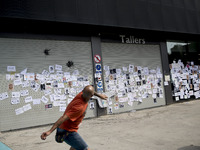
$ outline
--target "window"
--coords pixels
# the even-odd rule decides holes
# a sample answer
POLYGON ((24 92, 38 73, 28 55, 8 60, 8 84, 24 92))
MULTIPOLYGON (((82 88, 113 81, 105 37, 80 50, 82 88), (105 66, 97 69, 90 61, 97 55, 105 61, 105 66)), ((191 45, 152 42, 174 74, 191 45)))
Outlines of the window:
POLYGON ((200 54, 200 43, 191 41, 186 42, 182 41, 168 41, 167 44, 167 48, 170 67, 172 88, 172 92, 174 100, 178 101, 180 101, 178 100, 199 98, 200 97, 197 93, 200 89, 199 78, 200 80, 200 67, 199 69, 200 62, 200 58, 199 60, 200 54))
POLYGON ((183 61, 187 61, 187 46, 188 44, 186 42, 182 41, 174 42, 176 41, 169 41, 171 42, 167 42, 167 47, 169 59, 169 63, 172 63, 174 61, 178 61, 180 59, 183 61))
POLYGON ((188 42, 188 47, 189 53, 192 52, 193 53, 197 53, 198 51, 198 44, 200 43, 194 42, 188 42))
POLYGON ((200 65, 200 42, 188 41, 189 42, 181 41, 168 41, 167 44, 168 55, 169 59, 169 63, 172 63, 174 61, 178 62, 176 61, 181 60, 185 65, 188 61, 192 61, 196 64, 200 65))

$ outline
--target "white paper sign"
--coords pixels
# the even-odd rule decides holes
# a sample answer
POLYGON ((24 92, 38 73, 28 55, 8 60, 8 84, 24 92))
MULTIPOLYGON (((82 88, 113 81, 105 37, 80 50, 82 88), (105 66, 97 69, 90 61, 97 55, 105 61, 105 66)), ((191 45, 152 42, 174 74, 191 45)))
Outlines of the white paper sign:
POLYGON ((55 70, 62 71, 62 66, 61 65, 57 65, 57 63, 55 66, 55 70))
POLYGON ((114 105, 115 110, 119 109, 119 105, 120 104, 116 103, 114 105))
POLYGON ((108 105, 108 104, 107 100, 102 100, 102 104, 104 108, 109 106, 108 105))
POLYGON ((72 82, 73 81, 77 81, 77 76, 73 75, 71 77, 72 82))
POLYGON ((28 73, 25 75, 23 75, 27 77, 24 77, 28 80, 32 81, 35 80, 35 74, 33 73, 28 73))
POLYGON ((1 96, 2 100, 7 99, 9 97, 7 92, 5 92, 1 94, 1 96))
POLYGON ((113 107, 109 107, 108 110, 109 110, 108 113, 111 114, 113 113, 112 108, 113 107))
POLYGON ((106 66, 105 64, 104 69, 105 71, 109 71, 109 66, 106 66))
POLYGON ((39 90, 40 86, 37 82, 35 85, 35 88, 31 88, 36 92, 39 90))
POLYGON ((39 99, 33 99, 32 102, 33 100, 33 105, 36 105, 41 103, 41 100, 39 99))
POLYGON ((25 105, 24 104, 23 109, 24 111, 28 111, 28 110, 32 109, 31 105, 29 104, 25 105))
POLYGON ((78 74, 79 76, 79 71, 78 70, 74 70, 73 75, 77 76, 78 74))
POLYGON ((12 97, 15 98, 19 98, 20 96, 20 92, 12 92, 12 97))
POLYGON ((157 93, 157 89, 153 89, 153 93, 156 94, 157 93))
POLYGON ((59 106, 59 101, 54 101, 53 104, 53 106, 56 106, 54 107, 59 106))
POLYGON ((16 105, 14 104, 19 104, 20 102, 20 98, 12 98, 11 100, 11 104, 16 105))
MULTIPOLYGON (((41 80, 45 80, 44 77, 45 79, 45 75, 41 74, 36 74, 36 79, 41 80)), ((40 82, 41 82, 41 81, 40 80, 40 82)))
POLYGON ((48 90, 44 90, 44 92, 45 96, 46 96, 52 93, 51 89, 46 89, 48 90))
POLYGON ((132 72, 130 73, 134 72, 134 65, 129 64, 129 72, 132 72))
POLYGON ((68 79, 70 78, 70 72, 64 72, 64 78, 65 76, 67 80, 68 79))
POLYGON ((57 95, 62 93, 62 89, 54 89, 54 93, 57 94, 57 95))
POLYGON ((89 103, 90 109, 95 109, 95 107, 94 102, 91 102, 89 103))
POLYGON ((60 112, 64 112, 66 110, 66 106, 60 106, 59 110, 60 112))
POLYGON ((156 94, 152 94, 152 98, 156 98, 158 96, 156 94))
POLYGON ((20 92, 21 96, 25 96, 29 95, 29 91, 27 90, 21 90, 20 92))
POLYGON ((112 101, 109 97, 108 104, 109 106, 112 105, 112 101))
POLYGON ((20 80, 14 80, 14 84, 15 86, 23 84, 22 83, 22 81, 20 80))
POLYGON ((6 80, 10 80, 11 79, 11 75, 10 74, 6 74, 6 80))
POLYGON ((45 75, 43 76, 47 77, 51 74, 46 70, 43 70, 42 75, 45 75))
POLYGON ((33 102, 32 101, 32 96, 27 97, 25 99, 25 103, 33 102))
POLYGON ((133 101, 128 101, 128 105, 133 106, 133 101))
POLYGON ((122 67, 123 71, 126 72, 127 71, 127 67, 122 67))
POLYGON ((118 97, 123 97, 123 93, 118 93, 118 97))
POLYGON ((46 104, 49 100, 49 99, 44 96, 43 96, 41 100, 42 102, 46 104))
POLYGON ((22 82, 22 87, 24 88, 30 86, 29 81, 26 81, 22 82))
POLYGON ((139 96, 138 101, 142 103, 143 101, 141 97, 140 98, 139 96))
POLYGON ((62 100, 66 100, 66 95, 64 94, 62 95, 61 95, 60 99, 62 100))
POLYGON ((174 98, 177 100, 175 101, 179 101, 179 97, 174 98))
POLYGON ((58 83, 58 88, 64 88, 64 83, 58 83))
POLYGON ((165 80, 164 85, 164 86, 168 86, 169 85, 167 80, 166 82, 165 80))
POLYGON ((54 73, 54 66, 49 66, 49 71, 50 73, 54 73))
POLYGON ((95 73, 95 78, 100 78, 101 77, 101 73, 95 73))
POLYGON ((18 115, 24 113, 23 107, 16 109, 15 110, 16 115, 18 115))
POLYGON ((119 76, 121 73, 121 69, 116 69, 116 72, 119 76))
POLYGON ((191 96, 195 94, 194 93, 191 89, 189 92, 190 97, 191 96))
POLYGON ((14 66, 7 66, 7 71, 10 72, 16 72, 16 67, 14 66))
POLYGON ((53 106, 65 106, 66 108, 66 101, 54 101, 53 104, 53 106))
POLYGON ((54 98, 54 94, 50 94, 52 95, 49 95, 50 100, 52 103, 55 99, 54 98))
POLYGON ((21 72, 20 74, 25 75, 27 72, 27 68, 22 71, 21 72))
POLYGON ((84 86, 85 86, 89 85, 89 81, 84 81, 84 86))

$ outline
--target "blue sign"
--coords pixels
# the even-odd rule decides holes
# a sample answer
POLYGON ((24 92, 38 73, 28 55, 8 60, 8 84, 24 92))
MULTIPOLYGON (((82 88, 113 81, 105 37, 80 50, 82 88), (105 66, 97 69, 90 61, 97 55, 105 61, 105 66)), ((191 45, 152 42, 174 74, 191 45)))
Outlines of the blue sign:
POLYGON ((96 69, 96 73, 98 73, 102 74, 102 71, 97 71, 96 69))
POLYGON ((102 73, 101 68, 101 64, 96 64, 96 73, 102 73))
POLYGON ((98 81, 97 86, 98 88, 102 88, 103 87, 102 82, 103 81, 98 81))
POLYGON ((101 64, 96 64, 96 69, 97 71, 101 71, 101 64))
POLYGON ((103 88, 97 88, 97 92, 99 93, 103 92, 103 88))

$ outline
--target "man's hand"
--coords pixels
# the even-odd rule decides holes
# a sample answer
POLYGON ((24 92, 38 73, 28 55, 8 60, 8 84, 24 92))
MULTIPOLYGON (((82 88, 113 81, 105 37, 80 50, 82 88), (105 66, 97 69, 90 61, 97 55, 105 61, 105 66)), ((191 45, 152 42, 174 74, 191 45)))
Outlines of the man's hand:
POLYGON ((45 132, 43 132, 41 136, 41 139, 43 140, 47 139, 45 138, 51 134, 51 132, 49 131, 45 132))
POLYGON ((107 100, 108 97, 106 95, 102 94, 100 94, 100 98, 106 100, 107 100))
POLYGON ((102 99, 107 100, 108 97, 106 95, 97 93, 98 92, 94 92, 94 95, 102 99))
POLYGON ((59 118, 52 127, 49 131, 42 133, 41 138, 43 140, 45 140, 47 136, 48 136, 58 127, 65 121, 69 119, 69 117, 65 114, 59 118))

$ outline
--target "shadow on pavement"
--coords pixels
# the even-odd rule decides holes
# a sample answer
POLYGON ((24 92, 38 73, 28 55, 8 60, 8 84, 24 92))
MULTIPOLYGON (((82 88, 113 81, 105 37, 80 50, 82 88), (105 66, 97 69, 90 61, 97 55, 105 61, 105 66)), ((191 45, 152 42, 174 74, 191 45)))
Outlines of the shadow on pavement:
POLYGON ((200 146, 197 146, 191 145, 189 146, 183 147, 176 150, 200 150, 200 146))

